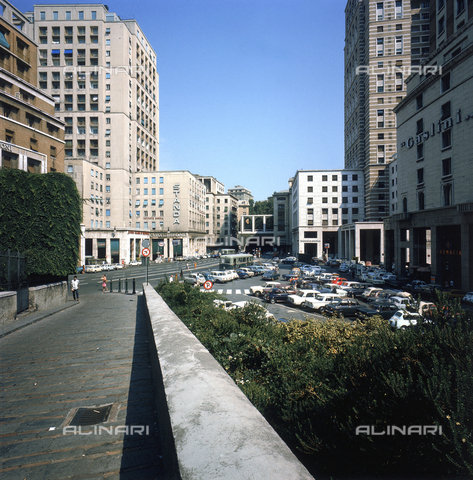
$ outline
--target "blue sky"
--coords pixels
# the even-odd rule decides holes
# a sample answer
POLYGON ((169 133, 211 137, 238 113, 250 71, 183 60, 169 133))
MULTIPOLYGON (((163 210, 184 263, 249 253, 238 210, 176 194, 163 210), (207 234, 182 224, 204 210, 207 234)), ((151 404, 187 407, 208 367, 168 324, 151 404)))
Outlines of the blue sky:
MULTIPOLYGON (((347 0, 175 0, 131 1, 117 0, 107 2, 110 11, 124 18, 135 18, 157 54, 160 98, 160 170, 188 170, 196 174, 213 176, 229 188, 239 184, 249 189, 256 200, 264 200, 275 192, 288 189, 288 180, 299 169, 318 169, 343 168, 343 76, 344 10, 347 0)), ((34 2, 9 0, 22 11, 32 10, 34 2)), ((66 4, 78 1, 53 1, 36 3, 66 4)))

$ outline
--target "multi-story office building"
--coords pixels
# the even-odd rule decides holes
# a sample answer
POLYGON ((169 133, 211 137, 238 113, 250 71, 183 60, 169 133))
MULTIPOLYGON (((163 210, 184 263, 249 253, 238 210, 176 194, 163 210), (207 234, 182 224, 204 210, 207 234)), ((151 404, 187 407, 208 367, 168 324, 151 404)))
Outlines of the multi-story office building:
POLYGON ((437 284, 453 283, 455 287, 465 290, 473 290, 473 168, 473 144, 471 140, 473 133, 473 15, 473 2, 454 1, 448 2, 438 1, 432 3, 431 10, 432 55, 424 62, 430 69, 411 75, 407 80, 407 95, 395 109, 398 127, 397 137, 398 141, 397 171, 392 171, 391 181, 397 181, 398 202, 392 203, 392 216, 385 221, 386 241, 386 255, 395 265, 396 273, 403 273, 407 265, 412 275, 421 276, 437 284))
POLYGON ((428 1, 393 0, 381 2, 373 0, 349 0, 346 7, 345 70, 345 168, 363 170, 365 186, 365 211, 362 218, 367 221, 381 221, 388 213, 388 186, 385 178, 386 166, 396 152, 396 121, 393 109, 402 99, 406 93, 404 81, 411 72, 413 65, 419 65, 422 58, 429 54, 429 46, 430 10, 428 1))
MULTIPOLYGON (((274 235, 275 249, 280 255, 292 253, 292 237, 290 224, 291 218, 291 195, 290 190, 283 190, 285 191, 274 192, 273 197, 274 227, 274 235)), ((292 186, 292 178, 290 181, 290 186, 292 186)))
POLYGON ((53 98, 38 88, 37 81, 37 46, 33 39, 33 22, 7 1, 1 1, 0 7, 0 167, 19 169, 35 173, 64 172, 64 123, 55 116, 53 98))
POLYGON ((143 229, 150 232, 152 260, 158 257, 168 257, 172 258, 206 253, 205 212, 206 188, 198 177, 187 171, 163 171, 154 173, 142 172, 135 174, 135 178, 133 207, 129 212, 130 218, 134 218, 136 230, 143 229))
POLYGON ((227 190, 228 194, 233 195, 238 201, 237 220, 239 224, 241 219, 242 215, 249 215, 250 201, 253 201, 253 196, 251 193, 251 191, 239 185, 238 185, 233 188, 230 188, 227 190))
POLYGON ((220 248, 219 235, 216 234, 217 216, 217 196, 225 194, 225 186, 213 177, 209 176, 197 176, 204 185, 206 190, 205 197, 205 231, 207 239, 207 252, 212 252, 217 250, 220 248))
POLYGON ((156 70, 156 54, 135 20, 123 20, 102 4, 72 4, 68 5, 35 5, 34 10, 35 37, 38 43, 38 70, 39 86, 54 98, 56 115, 65 122, 65 170, 75 179, 80 193, 86 201, 83 211, 85 230, 82 255, 113 261, 128 261, 135 257, 135 250, 130 248, 138 239, 148 237, 149 233, 142 225, 142 220, 136 217, 132 208, 135 186, 135 172, 156 172, 159 168, 159 142, 158 74, 156 70))
MULTIPOLYGON (((371 0, 348 0, 345 11, 346 20, 345 53, 345 169, 362 169, 364 179, 365 209, 360 220, 364 221, 363 230, 370 230, 364 246, 354 244, 355 251, 365 250, 365 260, 384 262, 382 247, 384 234, 383 227, 383 218, 389 214, 389 200, 388 165, 396 153, 396 120, 393 109, 406 95, 405 80, 429 53, 430 1, 396 0, 381 1, 371 0)), ((359 225, 343 226, 346 236, 357 241, 359 225)), ((353 240, 346 240, 350 245, 353 240)))
MULTIPOLYGON (((344 249, 341 226, 351 224, 359 220, 364 208, 364 198, 362 170, 352 169, 354 170, 299 170, 291 181, 290 195, 292 242, 292 252, 307 255, 314 257, 320 257, 324 253, 331 255, 341 255, 344 249)), ((354 256, 357 252, 354 250, 350 256, 354 256)), ((348 258, 349 252, 344 256, 348 258)))

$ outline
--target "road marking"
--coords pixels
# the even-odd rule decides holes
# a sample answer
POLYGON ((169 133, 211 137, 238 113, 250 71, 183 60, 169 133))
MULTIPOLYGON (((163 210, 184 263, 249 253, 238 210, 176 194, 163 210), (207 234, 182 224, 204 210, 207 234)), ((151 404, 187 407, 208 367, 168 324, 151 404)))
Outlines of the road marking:
MULTIPOLYGON (((247 295, 251 295, 251 293, 249 289, 243 289, 243 294, 241 289, 235 289, 234 293, 232 289, 227 289, 225 293, 225 294, 230 295, 234 294, 237 295, 243 295, 241 294, 247 295)), ((201 288, 200 291, 205 292, 213 292, 217 291, 215 289, 207 290, 201 288)), ((218 289, 217 292, 219 294, 224 294, 224 290, 225 289, 218 289)))

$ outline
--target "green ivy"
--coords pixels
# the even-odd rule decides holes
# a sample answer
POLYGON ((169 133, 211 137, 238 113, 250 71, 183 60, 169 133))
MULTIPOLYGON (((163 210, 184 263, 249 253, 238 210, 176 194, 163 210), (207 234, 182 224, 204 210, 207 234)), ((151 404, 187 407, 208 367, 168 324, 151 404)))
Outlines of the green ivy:
POLYGON ((19 251, 26 256, 26 275, 37 277, 44 276, 63 277, 74 272, 79 258, 80 226, 82 215, 81 199, 74 180, 62 173, 35 174, 13 169, 0 169, 0 250, 8 250, 19 251))

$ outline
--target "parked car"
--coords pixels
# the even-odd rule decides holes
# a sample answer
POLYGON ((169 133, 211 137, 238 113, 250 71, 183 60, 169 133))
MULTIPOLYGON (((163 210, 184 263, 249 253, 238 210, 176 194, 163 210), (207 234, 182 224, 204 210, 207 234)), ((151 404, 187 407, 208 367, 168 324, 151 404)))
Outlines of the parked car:
POLYGON ((284 280, 289 281, 296 279, 300 277, 300 271, 299 273, 291 272, 293 273, 284 274, 282 277, 284 280))
POLYGON ((312 310, 319 311, 323 307, 335 301, 341 300, 341 298, 335 294, 331 293, 318 293, 315 297, 311 298, 306 298, 303 303, 302 306, 312 310))
POLYGON ((210 281, 215 283, 215 279, 213 275, 209 272, 200 272, 203 277, 204 277, 206 281, 210 281))
POLYGON ((240 279, 244 279, 249 278, 249 274, 245 271, 241 269, 236 270, 236 271, 240 279))
POLYGON ((354 316, 361 306, 360 302, 355 299, 345 298, 333 302, 320 309, 324 315, 347 316, 354 316))
POLYGON ((129 264, 129 266, 136 266, 141 265, 141 261, 138 261, 134 260, 136 261, 131 261, 129 264))
POLYGON ((265 293, 264 297, 263 297, 265 301, 270 303, 283 302, 287 302, 289 294, 288 290, 281 288, 274 288, 269 291, 270 292, 265 293))
POLYGON ((251 286, 250 289, 250 294, 259 297, 263 296, 265 292, 265 290, 268 291, 273 288, 280 285, 279 282, 273 281, 269 281, 271 282, 265 282, 264 284, 256 286, 251 286))
POLYGON ((233 280, 232 279, 232 278, 227 272, 223 271, 211 271, 211 274, 214 278, 214 282, 217 283, 226 283, 233 280))
POLYGON ((195 285, 203 285, 206 281, 204 276, 202 274, 198 273, 187 273, 184 277, 184 282, 189 283, 195 285))
POLYGON ((390 319, 394 314, 397 310, 397 307, 393 304, 389 302, 385 301, 380 301, 372 303, 369 307, 361 307, 355 315, 356 317, 361 319, 367 317, 380 316, 386 319, 390 319))
POLYGON ((469 292, 463 297, 463 301, 471 303, 473 303, 473 292, 469 292))
POLYGON ((361 296, 365 301, 369 298, 371 297, 375 297, 377 293, 382 291, 384 289, 377 287, 369 287, 365 289, 365 290, 361 295, 361 296))
POLYGON ((255 305, 255 306, 267 320, 271 320, 275 321, 276 320, 273 314, 272 314, 262 305, 255 303, 257 302, 251 301, 253 302, 245 301, 242 301, 238 302, 234 302, 230 308, 230 310, 231 310, 239 308, 244 308, 249 305, 255 305))
POLYGON ((410 310, 412 309, 415 302, 411 296, 393 296, 389 298, 390 302, 396 305, 399 310, 410 310))
POLYGON ((405 310, 397 310, 394 314, 389 321, 391 326, 395 328, 405 328, 411 326, 416 326, 419 320, 421 319, 421 315, 417 313, 409 312, 405 310))
POLYGON ((254 276, 254 273, 250 268, 246 267, 241 267, 240 270, 245 271, 248 275, 250 277, 254 276))
POLYGON ((279 279, 280 275, 276 271, 272 271, 272 270, 264 273, 261 278, 266 281, 276 280, 279 279))
POLYGON ((214 306, 218 308, 222 308, 226 310, 231 310, 233 305, 233 303, 232 302, 228 300, 224 300, 214 299, 214 306))
POLYGON ((92 273, 101 272, 102 270, 101 266, 99 265, 86 265, 85 268, 86 273, 92 273))
POLYGON ((282 263, 285 264, 292 264, 296 262, 297 260, 297 258, 292 256, 289 256, 282 260, 282 263))
POLYGON ((296 294, 292 294, 288 296, 288 301, 292 304, 296 306, 301 306, 304 301, 309 298, 314 298, 320 293, 315 290, 311 290, 301 289, 296 294))
POLYGON ((114 264, 114 269, 116 270, 120 269, 124 269, 125 268, 123 264, 119 263, 115 263, 117 264, 114 264))

